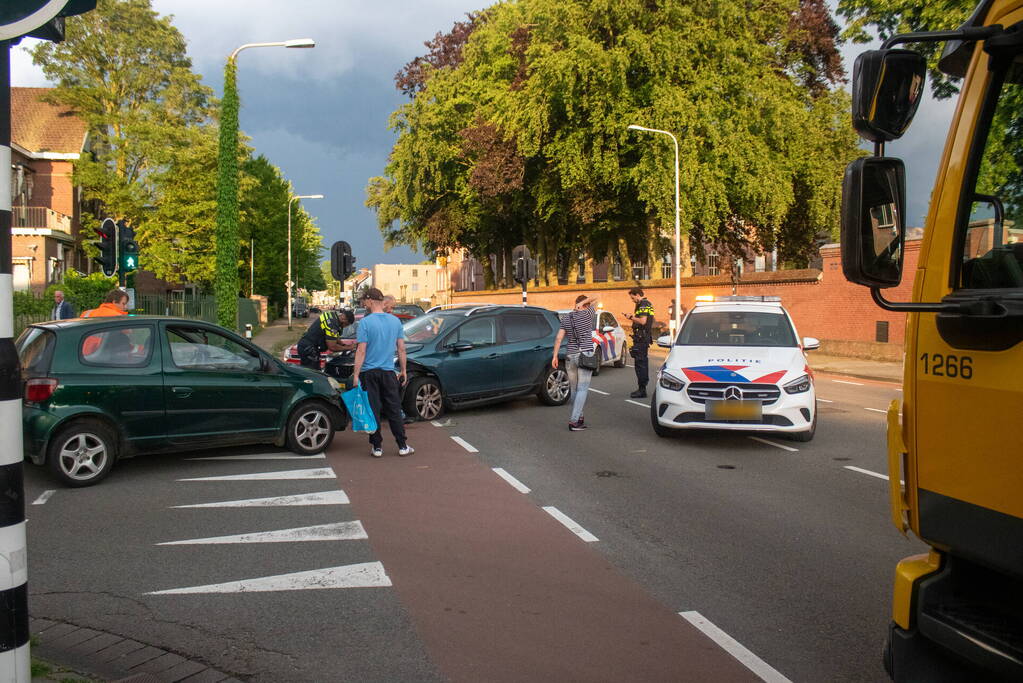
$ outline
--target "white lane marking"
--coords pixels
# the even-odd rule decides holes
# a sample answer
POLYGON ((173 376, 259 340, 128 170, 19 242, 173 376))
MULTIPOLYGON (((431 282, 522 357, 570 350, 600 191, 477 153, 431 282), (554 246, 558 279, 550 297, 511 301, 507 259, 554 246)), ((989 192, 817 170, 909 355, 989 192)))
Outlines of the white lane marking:
POLYGON ((287 529, 192 539, 169 542, 157 543, 158 546, 251 543, 298 542, 317 541, 334 541, 364 539, 369 538, 360 521, 350 521, 287 529))
MULTIPOLYGON (((842 466, 846 469, 869 476, 881 479, 888 481, 890 476, 883 474, 860 468, 853 466, 842 466)), ((902 480, 900 480, 901 485, 902 484, 906 483, 902 480)))
POLYGON ((679 612, 682 617, 712 640, 762 680, 769 683, 792 683, 786 677, 765 662, 711 622, 697 611, 679 612))
POLYGON ((590 387, 588 390, 595 393, 606 396, 610 395, 610 393, 608 392, 603 391, 590 387))
POLYGON ((333 505, 346 505, 351 502, 345 492, 338 490, 304 494, 224 501, 199 504, 173 506, 172 509, 196 508, 232 508, 255 507, 300 506, 333 505))
POLYGON ((546 505, 543 509, 567 528, 586 542, 595 542, 599 540, 598 538, 583 528, 577 523, 555 507, 546 505))
POLYGON ((832 403, 835 401, 819 398, 818 398, 815 400, 822 402, 828 403, 832 403))
POLYGON ((52 495, 56 493, 56 490, 46 490, 34 501, 33 501, 32 505, 43 505, 49 500, 52 495))
POLYGON ((645 404, 640 402, 629 399, 626 399, 625 402, 640 406, 640 407, 649 408, 650 406, 649 404, 645 404))
POLYGON ((393 585, 380 562, 371 562, 264 577, 260 577, 217 584, 211 584, 149 592, 148 595, 164 595, 218 593, 240 593, 342 588, 387 587, 393 585))
POLYGON ((523 484, 517 479, 502 468, 492 468, 493 471, 506 481, 514 488, 524 494, 528 494, 531 490, 523 484))
POLYGON ((863 383, 833 379, 831 381, 833 382, 846 384, 851 385, 859 386, 863 386, 863 383))
POLYGON ((471 453, 477 453, 480 451, 459 436, 452 436, 452 440, 453 440, 460 445, 467 451, 471 453))
POLYGON ((798 452, 799 449, 781 444, 761 438, 752 436, 749 436, 748 438, 755 441, 782 449, 791 452, 798 452))
POLYGON ((430 422, 432 423, 431 424, 436 427, 441 427, 443 426, 439 421, 435 420, 430 422))
POLYGON ((887 413, 888 411, 886 410, 870 408, 864 407, 864 410, 881 413, 887 413))
POLYGON ((316 469, 290 470, 286 471, 243 474, 183 479, 177 480, 190 482, 197 481, 226 481, 249 480, 291 480, 314 479, 335 479, 335 474, 331 468, 318 468, 316 469))
POLYGON ((216 456, 197 458, 188 458, 187 460, 197 461, 216 460, 236 460, 240 461, 245 460, 283 460, 300 459, 304 460, 319 459, 324 459, 326 455, 322 453, 308 456, 287 453, 266 453, 262 454, 224 456, 216 456))

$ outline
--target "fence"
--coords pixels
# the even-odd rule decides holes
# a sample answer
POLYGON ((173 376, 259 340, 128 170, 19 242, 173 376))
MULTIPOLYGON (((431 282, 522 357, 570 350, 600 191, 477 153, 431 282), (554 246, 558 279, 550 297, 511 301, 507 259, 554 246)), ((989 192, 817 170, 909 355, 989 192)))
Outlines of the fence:
MULTIPOLYGON (((202 295, 183 299, 157 294, 136 295, 134 314, 176 317, 205 321, 212 323, 217 323, 215 296, 202 295)), ((254 332, 260 327, 259 302, 248 299, 238 299, 238 320, 237 331, 243 331, 246 324, 252 324, 254 332)), ((50 312, 41 313, 36 311, 28 312, 16 312, 14 318, 14 333, 15 339, 27 325, 51 320, 50 312)), ((49 308, 53 303, 48 300, 43 304, 44 294, 33 295, 40 307, 49 308)))

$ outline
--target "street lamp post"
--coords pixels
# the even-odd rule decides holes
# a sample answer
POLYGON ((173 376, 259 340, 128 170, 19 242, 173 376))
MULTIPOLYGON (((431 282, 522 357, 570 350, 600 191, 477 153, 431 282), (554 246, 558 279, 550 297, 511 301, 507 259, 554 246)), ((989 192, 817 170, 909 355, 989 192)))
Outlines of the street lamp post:
POLYGON ((288 281, 286 282, 287 292, 288 325, 288 329, 292 330, 292 295, 294 284, 292 277, 292 250, 291 227, 291 208, 294 201, 301 199, 323 199, 323 194, 316 194, 314 195, 301 195, 290 198, 288 205, 288 216, 287 235, 288 247, 287 251, 288 267, 288 281))
POLYGON ((632 124, 627 129, 668 135, 674 143, 675 165, 675 244, 674 248, 675 294, 674 329, 676 333, 680 326, 681 298, 680 294, 681 290, 680 283, 681 279, 680 242, 680 193, 679 170, 679 149, 676 137, 671 133, 667 131, 649 128, 632 124))
POLYGON ((311 48, 316 46, 312 39, 305 38, 278 42, 244 44, 232 52, 225 65, 224 90, 221 107, 218 158, 215 289, 217 296, 217 319, 219 324, 230 329, 236 328, 238 280, 238 161, 237 157, 238 139, 238 117, 239 103, 236 81, 236 58, 241 51, 248 48, 262 47, 311 48))

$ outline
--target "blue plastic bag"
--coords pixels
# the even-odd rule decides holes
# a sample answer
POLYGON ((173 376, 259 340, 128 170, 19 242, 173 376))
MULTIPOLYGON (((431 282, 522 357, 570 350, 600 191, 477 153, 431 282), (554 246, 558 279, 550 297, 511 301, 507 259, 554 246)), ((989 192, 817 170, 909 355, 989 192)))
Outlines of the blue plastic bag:
POLYGON ((366 391, 360 386, 356 386, 340 395, 349 413, 351 419, 352 431, 356 432, 373 433, 377 431, 378 425, 366 391))

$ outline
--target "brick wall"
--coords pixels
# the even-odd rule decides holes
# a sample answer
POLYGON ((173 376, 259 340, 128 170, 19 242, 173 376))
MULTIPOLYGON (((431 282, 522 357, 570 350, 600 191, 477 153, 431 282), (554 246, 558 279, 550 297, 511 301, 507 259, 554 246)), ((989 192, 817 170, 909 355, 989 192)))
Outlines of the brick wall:
MULTIPOLYGON (((745 274, 737 289, 737 294, 779 296, 792 317, 800 334, 824 340, 854 342, 875 342, 876 321, 888 322, 888 343, 898 348, 904 343, 906 315, 886 311, 875 305, 867 288, 847 282, 842 273, 838 245, 829 245, 821 248, 822 270, 810 269, 745 274)), ((635 307, 626 293, 633 283, 612 282, 589 285, 571 285, 535 288, 528 291, 528 303, 555 310, 571 308, 579 293, 597 296, 604 308, 619 317, 623 311, 631 312, 635 307)), ((732 295, 732 285, 729 276, 696 276, 683 279, 681 295, 684 310, 690 309, 698 295, 732 295)), ((643 282, 641 286, 654 307, 656 320, 667 322, 670 302, 674 297, 674 281, 660 279, 643 282)), ((919 251, 920 240, 911 240, 906 242, 903 283, 897 288, 886 290, 886 298, 898 301, 910 300, 919 251)), ((498 290, 487 292, 453 292, 452 303, 481 302, 508 304, 521 304, 521 290, 498 290)), ((831 345, 837 350, 842 345, 831 345)))

